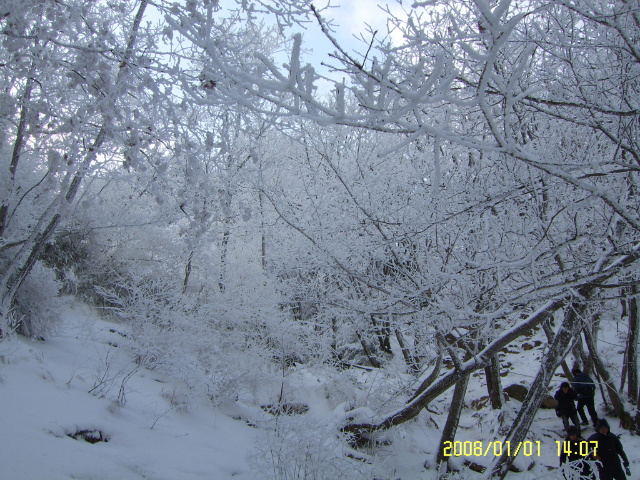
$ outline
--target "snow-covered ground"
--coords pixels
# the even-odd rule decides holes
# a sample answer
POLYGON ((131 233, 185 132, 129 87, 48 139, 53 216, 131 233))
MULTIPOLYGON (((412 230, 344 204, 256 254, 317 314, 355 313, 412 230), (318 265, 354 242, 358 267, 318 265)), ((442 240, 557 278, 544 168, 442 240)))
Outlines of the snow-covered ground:
MULTIPOLYGON (((370 452, 369 463, 349 458, 350 451, 337 436, 335 426, 349 402, 337 405, 327 394, 321 372, 299 372, 300 399, 310 406, 304 415, 273 417, 256 405, 234 402, 214 408, 204 399, 187 398, 179 380, 139 367, 120 344, 123 339, 119 326, 101 319, 87 306, 71 303, 57 334, 43 342, 14 337, 0 342, 0 480, 114 479, 197 480, 276 478, 383 478, 407 480, 436 478, 435 470, 422 468, 426 459, 432 462, 451 397, 443 396, 415 421, 389 432, 389 442, 370 452), (71 437, 83 431, 105 440, 92 443, 71 437)), ((532 470, 507 475, 509 479, 562 478, 550 468, 558 466, 557 442, 560 438, 561 424, 552 410, 540 410, 530 434, 531 456, 520 454, 515 464, 524 471, 533 463, 532 470)), ((488 408, 478 411, 469 404, 485 394, 480 381, 471 381, 457 440, 482 443, 483 451, 495 437, 498 417, 488 408)), ((541 352, 513 347, 502 360, 510 373, 503 384, 529 383, 536 367, 532 359, 541 352)), ((640 478, 640 439, 624 432, 621 439, 630 459, 633 478, 640 478)), ((360 377, 360 387, 371 390, 380 373, 361 371, 349 373, 360 377)), ((453 457, 453 463, 461 466, 465 459, 489 467, 491 456, 453 457)), ((479 479, 483 476, 463 468, 459 478, 479 479)), ((515 414, 520 404, 510 400, 505 414, 515 414)), ((615 419, 609 418, 613 432, 620 433, 615 419)))
POLYGON ((0 402, 2 414, 0 418, 0 478, 20 480, 71 479, 159 479, 253 478, 247 466, 246 456, 252 447, 255 431, 219 411, 204 407, 193 406, 188 412, 180 412, 179 402, 172 401, 173 386, 171 381, 145 369, 139 369, 117 345, 121 339, 112 324, 98 319, 89 309, 76 306, 68 312, 59 334, 43 342, 31 342, 20 338, 0 344, 0 402), (88 443, 67 436, 83 430, 97 430, 108 438, 108 442, 88 443), (113 391, 119 393, 124 378, 132 372, 132 376, 125 383, 125 403, 120 407, 116 398, 110 398, 113 391), (100 381, 105 383, 89 393, 100 381))

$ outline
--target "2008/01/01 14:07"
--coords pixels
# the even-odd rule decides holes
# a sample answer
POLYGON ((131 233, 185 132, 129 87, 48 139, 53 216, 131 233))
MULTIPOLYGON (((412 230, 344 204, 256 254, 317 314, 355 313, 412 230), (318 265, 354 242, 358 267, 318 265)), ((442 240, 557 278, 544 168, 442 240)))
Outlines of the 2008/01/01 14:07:
MULTIPOLYGON (((510 457, 512 452, 516 456, 521 452, 526 456, 541 455, 541 441, 528 441, 520 442, 512 448, 511 441, 489 441, 485 449, 483 441, 444 441, 443 454, 445 457, 450 456, 463 456, 470 457, 489 456, 487 455, 500 456, 505 452, 510 457)), ((594 441, 590 442, 585 441, 579 442, 579 451, 572 452, 572 446, 571 442, 563 441, 556 441, 558 449, 557 452, 559 457, 563 452, 569 456, 573 453, 578 454, 583 457, 587 456, 591 450, 595 455, 598 444, 594 441), (590 444, 593 444, 590 449, 590 444)))

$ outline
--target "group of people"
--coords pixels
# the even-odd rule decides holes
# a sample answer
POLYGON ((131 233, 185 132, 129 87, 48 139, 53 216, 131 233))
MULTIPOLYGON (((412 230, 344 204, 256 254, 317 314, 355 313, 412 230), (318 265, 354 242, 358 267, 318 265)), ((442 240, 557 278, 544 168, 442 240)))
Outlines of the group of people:
MULTIPOLYGON (((629 462, 618 436, 611 433, 608 422, 604 419, 599 419, 595 409, 594 401, 595 393, 595 383, 587 374, 576 368, 572 371, 573 377, 573 383, 563 382, 554 397, 559 402, 555 412, 562 420, 566 433, 565 444, 560 457, 560 465, 579 460, 598 460, 598 471, 600 480, 625 480, 627 475, 631 475, 629 468, 629 462), (581 435, 581 425, 588 425, 588 421, 584 410, 586 406, 596 432, 585 440, 581 435), (587 448, 583 447, 582 442, 588 442, 587 448), (578 413, 582 421, 580 425, 578 419, 578 413), (570 419, 574 425, 569 425, 570 419)), ((583 461, 581 467, 581 474, 583 478, 595 478, 589 464, 583 461)))

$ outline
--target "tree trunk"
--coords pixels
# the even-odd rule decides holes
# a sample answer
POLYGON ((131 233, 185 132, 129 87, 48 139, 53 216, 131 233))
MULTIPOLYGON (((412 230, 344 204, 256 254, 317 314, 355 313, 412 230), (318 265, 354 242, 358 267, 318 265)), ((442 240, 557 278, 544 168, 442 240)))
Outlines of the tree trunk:
POLYGON ((364 352, 368 359, 371 365, 375 368, 380 368, 381 366, 379 362, 376 357, 372 354, 369 348, 364 340, 358 331, 356 331, 356 334, 360 342, 364 352))
POLYGON ((342 358, 338 351, 337 344, 337 331, 338 333, 337 325, 337 321, 335 317, 331 317, 331 327, 332 331, 331 338, 331 349, 335 360, 341 362, 342 362, 342 358))
POLYGON ((429 376, 425 379, 422 382, 408 402, 412 401, 424 392, 437 378, 440 372, 443 361, 444 355, 444 351, 441 344, 440 337, 436 337, 438 352, 438 358, 436 359, 436 363, 429 376))
POLYGON ((637 405, 637 401, 639 393, 638 384, 638 372, 637 368, 638 356, 638 342, 640 335, 640 320, 638 317, 638 308, 636 295, 639 293, 638 285, 635 285, 630 288, 631 297, 629 299, 629 334, 627 344, 627 354, 628 392, 629 399, 632 403, 637 405))
POLYGON ((399 328, 395 328, 395 332, 396 338, 401 349, 405 363, 410 373, 415 375, 419 374, 419 367, 417 361, 411 353, 410 349, 406 346, 406 342, 404 341, 404 337, 402 333, 399 328))
POLYGON ((370 314, 370 318, 379 343, 380 349, 382 351, 389 354, 392 354, 390 339, 390 321, 382 319, 380 325, 376 320, 374 314, 370 314))
POLYGON ((187 263, 185 267, 185 272, 184 276, 182 294, 184 295, 187 289, 188 283, 190 276, 192 268, 192 260, 194 253, 193 249, 189 255, 187 263))
POLYGON ((585 354, 582 338, 583 337, 579 336, 573 348, 573 353, 575 358, 580 360, 581 368, 584 373, 590 374, 593 370, 593 363, 590 357, 585 354))
POLYGON ((464 406, 464 399, 469 381, 470 375, 464 375, 456 384, 453 395, 447 420, 443 430, 436 458, 436 464, 440 467, 442 463, 448 464, 448 459, 444 455, 444 450, 445 442, 452 442, 454 441, 458 426, 461 413, 464 406))
POLYGON ((566 354, 568 349, 582 327, 582 323, 575 306, 571 305, 566 310, 563 321, 550 347, 542 358, 540 367, 517 416, 503 442, 509 442, 513 447, 510 452, 504 451, 492 469, 490 478, 503 479, 516 458, 518 446, 525 440, 540 404, 557 368, 566 354))
MULTIPOLYGON (((9 167, 9 171, 10 177, 7 192, 11 192, 14 184, 16 171, 19 163, 25 141, 27 136, 26 127, 26 122, 28 109, 34 82, 33 76, 35 73, 33 66, 29 73, 21 101, 21 110, 11 160, 9 167)), ((7 193, 0 206, 0 237, 3 237, 7 226, 9 207, 9 203, 11 196, 7 193)))
MULTIPOLYGON (((627 371, 628 363, 628 357, 630 345, 629 343, 630 339, 628 336, 625 346, 622 363, 622 368, 620 378, 621 376, 619 391, 623 393, 624 389, 628 375, 627 371)), ((629 324, 629 326, 629 336, 631 333, 629 324)))
MULTIPOLYGON (((221 292, 224 292, 226 285, 226 268, 228 248, 230 233, 229 229, 225 228, 221 245, 221 259, 219 277, 219 281, 218 285, 221 292)), ((225 220, 225 225, 227 222, 225 220)))
MULTIPOLYGON (((266 238, 265 223, 264 202, 262 190, 258 190, 258 195, 260 214, 260 221, 261 249, 260 253, 261 257, 261 264, 263 271, 266 269, 266 238)), ((260 180, 262 184, 262 159, 260 159, 260 180)))
POLYGON ((502 384, 500 374, 500 367, 499 356, 496 354, 491 357, 490 364, 485 367, 484 369, 488 393, 490 400, 493 409, 500 410, 503 406, 503 399, 502 384))
MULTIPOLYGON (((13 306, 18 290, 41 255, 47 243, 52 236, 59 223, 61 215, 56 213, 42 233, 38 235, 32 245, 28 256, 15 276, 11 277, 6 276, 6 283, 3 277, 3 284, 7 284, 6 292, 3 292, 1 310, 2 314, 8 314, 13 306)), ((16 319, 17 323, 15 326, 18 333, 28 337, 32 336, 32 331, 29 319, 16 319)), ((22 254, 28 244, 25 244, 21 250, 22 254)))
POLYGON ((618 391, 616 390, 610 375, 599 355, 595 346, 594 338, 589 328, 585 328, 584 331, 585 340, 591 356, 594 362, 595 371, 597 372, 601 380, 601 383, 605 385, 608 395, 615 413, 620 420, 621 427, 625 429, 632 429, 636 427, 635 422, 629 413, 625 411, 624 404, 618 391))
MULTIPOLYGON (((553 340, 554 336, 551 326, 548 322, 543 322, 543 329, 547 338, 549 344, 551 344, 553 340)), ((562 369, 565 376, 570 382, 573 379, 572 374, 568 366, 564 357, 562 358, 561 365, 562 369)))

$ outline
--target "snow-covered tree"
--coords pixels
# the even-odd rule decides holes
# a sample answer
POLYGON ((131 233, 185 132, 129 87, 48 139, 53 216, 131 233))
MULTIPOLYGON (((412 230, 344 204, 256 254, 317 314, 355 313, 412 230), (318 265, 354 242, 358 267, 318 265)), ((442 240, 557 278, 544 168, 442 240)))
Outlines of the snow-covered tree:
MULTIPOLYGON (((281 68, 264 58, 249 71, 219 52, 208 57, 209 66, 219 74, 222 96, 245 104, 290 128, 294 117, 324 125, 340 125, 390 134, 395 138, 395 153, 414 143, 429 152, 431 203, 422 202, 421 234, 429 241, 418 243, 418 266, 425 271, 426 283, 408 261, 391 263, 396 272, 373 283, 364 264, 353 260, 334 239, 340 237, 309 229, 305 218, 279 213, 321 253, 325 264, 330 264, 352 279, 350 298, 360 298, 362 288, 378 292, 364 297, 378 307, 382 302, 444 316, 483 332, 476 347, 482 362, 462 365, 446 378, 453 382, 487 363, 497 346, 561 310, 564 320, 550 346, 550 351, 521 414, 525 421, 515 424, 508 438, 522 438, 539 403, 540 386, 544 388, 578 332, 590 326, 584 303, 599 295, 600 287, 614 288, 637 280, 638 242, 638 129, 637 81, 638 61, 637 2, 531 2, 515 5, 507 0, 493 3, 478 1, 416 2, 406 18, 391 18, 391 23, 404 34, 401 45, 378 44, 373 53, 358 55, 334 42, 336 67, 349 81, 335 83, 334 102, 323 102, 314 93, 315 70, 302 62, 300 37, 295 38, 288 65, 281 68), (451 167, 464 158, 468 154, 466 168, 451 167)), ((377 202, 375 212, 367 211, 364 197, 384 183, 372 183, 362 198, 335 165, 338 156, 322 158, 348 204, 373 226, 363 236, 384 241, 391 257, 397 257, 407 235, 415 225, 415 216, 405 222, 392 221, 380 214, 385 208, 377 202)), ((416 414, 444 384, 438 383, 413 400, 414 404, 365 429, 386 428, 416 414)), ((501 459, 494 472, 503 477, 510 459, 501 459)), ((332 38, 321 12, 313 11, 322 29, 332 38)), ((396 169, 396 159, 384 155, 384 168, 396 169)), ((326 211, 344 204, 341 198, 326 211)))
POLYGON ((159 87, 149 76, 153 54, 141 54, 155 48, 155 27, 141 23, 148 3, 144 0, 139 2, 122 2, 117 5, 79 2, 63 4, 52 2, 4 2, 2 6, 3 106, 3 179, 0 218, 2 241, 1 307, 0 312, 2 327, 17 326, 23 333, 30 334, 29 319, 12 314, 16 295, 60 223, 68 214, 85 178, 101 163, 112 159, 115 152, 126 142, 131 150, 142 149, 155 138, 150 117, 154 110, 146 105, 147 96, 159 87))

